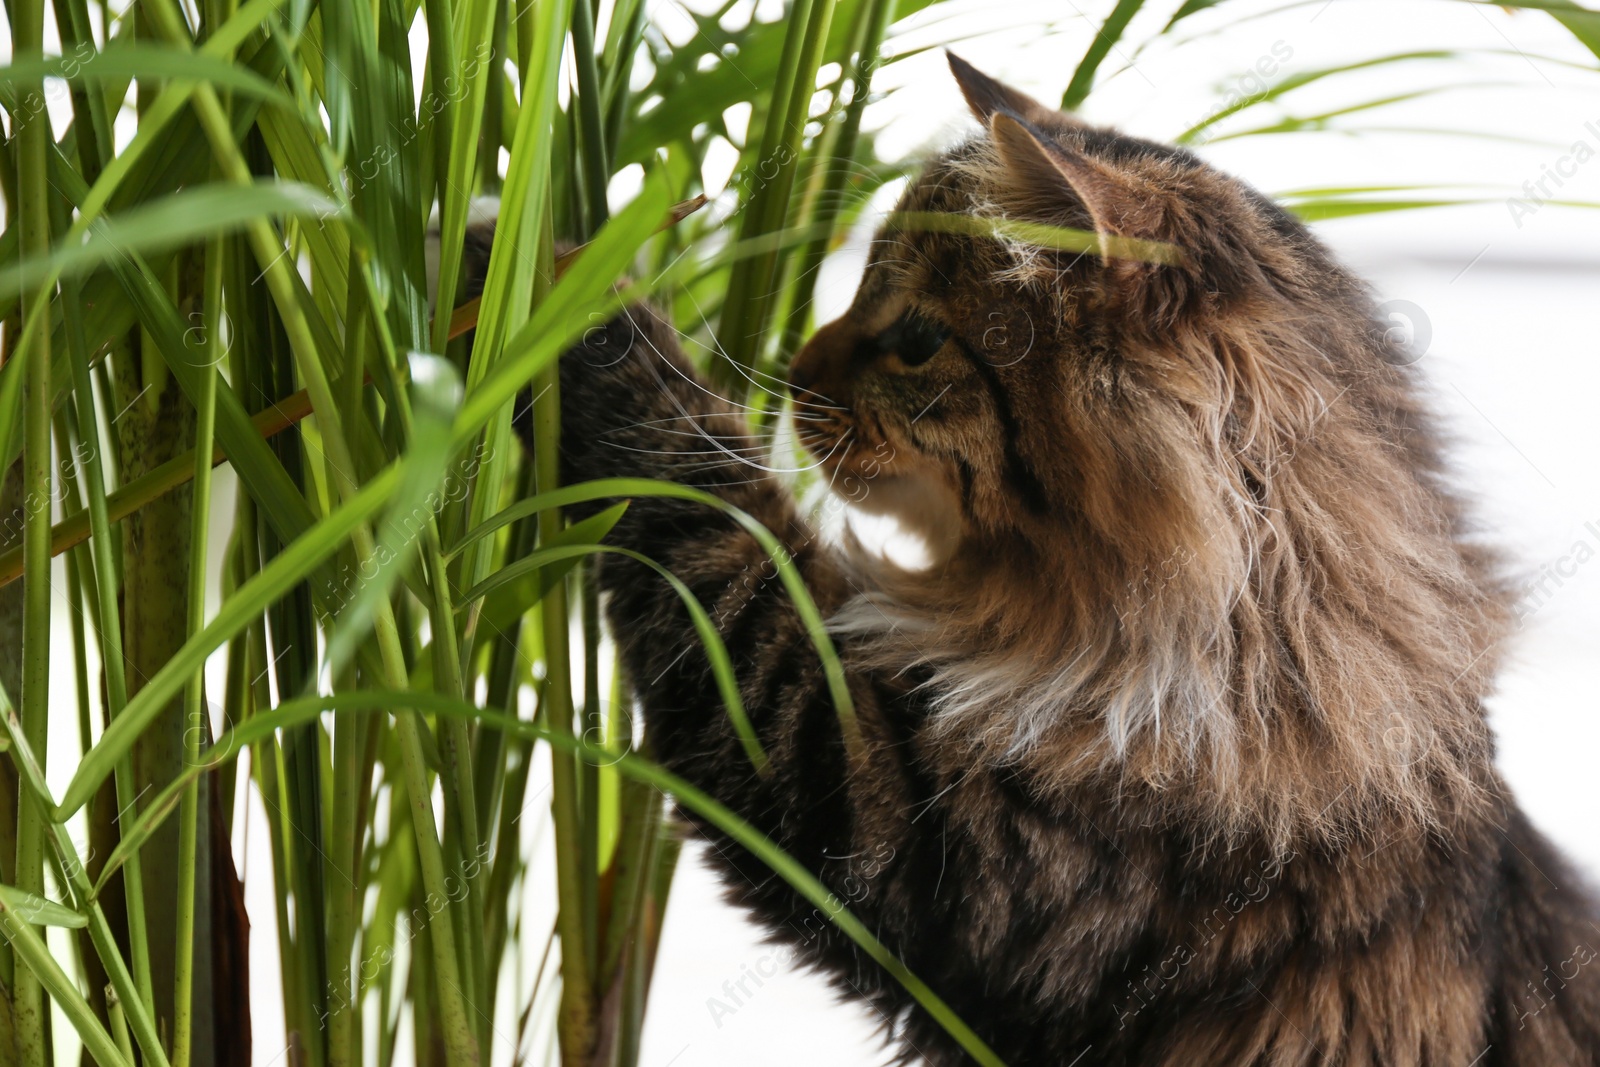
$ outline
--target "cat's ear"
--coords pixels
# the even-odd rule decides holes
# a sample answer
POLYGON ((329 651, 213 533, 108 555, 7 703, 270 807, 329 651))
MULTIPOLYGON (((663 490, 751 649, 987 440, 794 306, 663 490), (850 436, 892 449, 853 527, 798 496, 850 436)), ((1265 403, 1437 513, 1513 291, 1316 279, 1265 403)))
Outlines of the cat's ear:
POLYGON ((1140 190, 1132 179, 1071 148, 1046 142, 1028 126, 1004 112, 997 112, 990 122, 990 135, 1005 166, 1013 194, 1024 201, 1026 209, 1044 215, 1075 214, 1100 236, 1102 254, 1109 256, 1114 238, 1155 236, 1127 232, 1127 222, 1148 214, 1148 192, 1140 190))
POLYGON ((984 74, 952 52, 946 50, 946 56, 952 73, 970 109, 979 122, 988 127, 996 114, 1007 112, 1024 119, 1031 119, 1050 112, 1049 108, 1035 99, 984 74))

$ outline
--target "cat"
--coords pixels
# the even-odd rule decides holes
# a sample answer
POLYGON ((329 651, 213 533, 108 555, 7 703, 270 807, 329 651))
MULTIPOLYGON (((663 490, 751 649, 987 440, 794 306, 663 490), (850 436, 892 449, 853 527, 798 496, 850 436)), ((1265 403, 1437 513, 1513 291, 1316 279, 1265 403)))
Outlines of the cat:
MULTIPOLYGON (((562 479, 642 475, 702 487, 756 517, 782 539, 826 617, 846 669, 862 744, 847 744, 814 642, 758 543, 723 513, 687 500, 636 498, 607 539, 664 563, 696 593, 723 635, 771 771, 757 774, 728 719, 691 621, 673 591, 639 562, 611 555, 597 568, 611 626, 656 759, 736 811, 810 869, 1009 1065, 1525 1067, 1600 1063, 1600 907, 1524 816, 1496 771, 1483 705, 1511 628, 1511 590, 1451 483, 1415 371, 1390 349, 1366 288, 1275 203, 1181 150, 1089 125, 990 78, 952 55, 948 62, 982 132, 930 162, 875 240, 853 306, 806 342, 789 373, 796 433, 836 490, 924 535, 930 565, 915 570, 815 533, 782 480, 763 466, 746 416, 699 377, 662 313, 637 305, 562 356, 562 479), (1095 234, 1090 245, 1040 239, 1046 226, 1095 234)), ((746 850, 703 825, 732 897, 848 994, 875 1007, 899 1060, 942 1066, 974 1062, 893 978, 746 850)))

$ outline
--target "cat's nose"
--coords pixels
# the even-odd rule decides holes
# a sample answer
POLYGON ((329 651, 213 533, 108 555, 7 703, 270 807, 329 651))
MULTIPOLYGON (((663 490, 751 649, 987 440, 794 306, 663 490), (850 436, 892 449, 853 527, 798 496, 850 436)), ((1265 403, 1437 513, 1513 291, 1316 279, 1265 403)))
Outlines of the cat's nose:
POLYGON ((811 348, 808 344, 797 353, 791 364, 789 379, 791 393, 800 393, 809 391, 816 379, 816 360, 807 358, 811 348))
POLYGON ((842 334, 846 332, 842 320, 836 320, 820 327, 796 355, 790 366, 789 382, 792 395, 811 393, 821 396, 833 389, 832 379, 837 378, 838 353, 844 349, 842 334))

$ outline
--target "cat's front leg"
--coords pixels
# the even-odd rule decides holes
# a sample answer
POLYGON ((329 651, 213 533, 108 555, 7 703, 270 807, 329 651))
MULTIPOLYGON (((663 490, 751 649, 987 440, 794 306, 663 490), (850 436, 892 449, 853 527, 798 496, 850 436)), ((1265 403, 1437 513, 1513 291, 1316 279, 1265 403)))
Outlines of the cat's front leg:
MULTIPOLYGON (((660 576, 640 562, 616 555, 602 556, 598 571, 622 665, 643 712, 654 757, 734 810, 814 872, 859 911, 874 907, 869 894, 831 884, 861 872, 839 868, 839 857, 894 855, 894 841, 862 838, 862 803, 881 804, 899 775, 883 763, 902 759, 881 720, 879 685, 866 673, 851 677, 851 691, 868 745, 849 753, 819 654, 766 550, 725 512, 698 502, 639 495, 605 541, 639 552, 664 566, 687 585, 715 623, 734 665, 743 703, 771 765, 766 774, 757 773, 726 712, 707 656, 683 602, 660 576)), ((830 553, 797 515, 789 491, 762 466, 746 421, 735 405, 717 395, 684 358, 671 325, 648 307, 634 307, 561 357, 563 483, 610 477, 645 477, 674 481, 716 494, 759 520, 781 539, 825 615, 850 593, 830 553)), ((834 933, 815 939, 812 911, 755 859, 713 832, 711 838, 734 886, 772 923, 806 929, 806 938, 832 944, 834 933)))

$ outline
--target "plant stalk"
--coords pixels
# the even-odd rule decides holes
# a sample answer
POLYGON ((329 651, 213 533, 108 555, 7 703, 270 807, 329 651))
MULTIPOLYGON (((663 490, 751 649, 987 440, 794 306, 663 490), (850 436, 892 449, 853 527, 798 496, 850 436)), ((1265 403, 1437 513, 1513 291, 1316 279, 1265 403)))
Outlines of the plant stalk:
MULTIPOLYGON (((179 869, 176 926, 173 1067, 189 1067, 193 1040, 195 937, 197 906, 198 829, 201 782, 196 780, 184 792, 179 811, 179 869)), ((187 609, 190 638, 205 627, 205 583, 211 502, 212 466, 209 459, 215 437, 217 375, 214 362, 209 362, 196 408, 195 465, 192 491, 190 552, 187 609)), ((215 238, 206 251, 204 300, 206 354, 218 362, 222 357, 222 285, 226 242, 215 238)), ((190 766, 198 765, 206 729, 204 668, 197 670, 185 690, 184 759, 190 766)))
MULTIPOLYGON (((42 763, 45 758, 49 720, 51 597, 50 528, 53 493, 50 437, 52 397, 49 287, 43 287, 26 295, 22 307, 23 321, 32 325, 45 324, 14 354, 26 371, 23 456, 25 578, 22 671, 22 730, 29 746, 42 763)), ((49 251, 50 191, 45 170, 51 136, 42 83, 35 83, 22 90, 23 99, 38 102, 17 116, 19 217, 22 256, 43 256, 49 251)), ((25 937, 32 932, 8 916, 12 944, 19 954, 11 1000, 18 1063, 24 1067, 45 1067, 49 1039, 42 964, 25 937)), ((43 852, 47 814, 32 791, 24 788, 19 802, 16 853, 12 876, 19 889, 44 896, 43 852)), ((27 58, 42 55, 43 0, 13 0, 10 9, 16 55, 27 58)))

